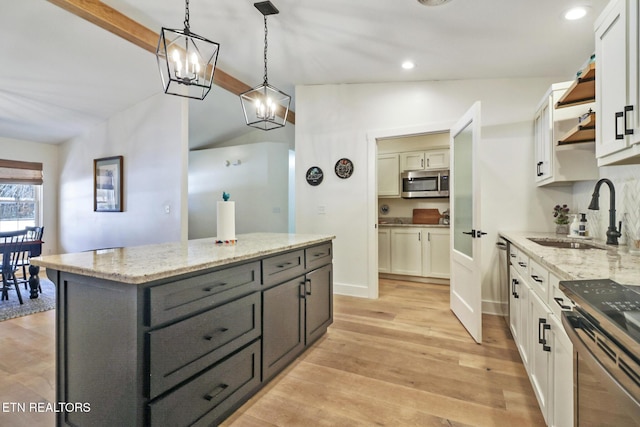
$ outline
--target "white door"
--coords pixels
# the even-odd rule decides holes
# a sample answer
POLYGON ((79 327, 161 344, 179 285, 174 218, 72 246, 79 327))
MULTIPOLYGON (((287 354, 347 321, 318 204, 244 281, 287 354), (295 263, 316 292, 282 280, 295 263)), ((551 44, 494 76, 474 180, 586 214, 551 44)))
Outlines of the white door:
POLYGON ((482 234, 480 223, 480 173, 477 159, 478 147, 480 140, 480 102, 476 102, 471 108, 456 124, 450 131, 451 139, 451 175, 450 189, 451 193, 450 206, 452 219, 451 226, 451 259, 450 304, 451 309, 478 344, 482 341, 481 280, 481 269, 480 238, 482 234))

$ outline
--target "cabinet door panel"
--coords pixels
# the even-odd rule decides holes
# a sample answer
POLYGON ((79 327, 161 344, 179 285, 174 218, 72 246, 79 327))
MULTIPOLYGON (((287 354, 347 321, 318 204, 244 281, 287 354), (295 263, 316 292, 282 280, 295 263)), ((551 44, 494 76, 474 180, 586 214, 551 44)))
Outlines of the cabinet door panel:
POLYGON ((548 308, 542 302, 534 292, 530 292, 529 295, 530 318, 531 322, 530 328, 531 340, 530 357, 529 361, 530 365, 529 373, 532 385, 545 420, 548 424, 549 390, 549 364, 553 337, 550 328, 550 313, 548 308))
POLYGON ((422 234, 422 245, 423 256, 422 275, 426 277, 443 278, 450 278, 450 237, 449 230, 445 229, 423 229, 422 234))
POLYGON ((378 229, 378 271, 381 273, 391 273, 391 243, 390 239, 391 231, 388 227, 384 229, 378 229))
POLYGON ((303 350, 305 345, 304 322, 304 276, 303 276, 266 290, 262 292, 263 302, 263 380, 267 380, 281 370, 303 350))
POLYGON ((274 285, 275 284, 290 280, 303 274, 305 270, 305 255, 304 250, 299 250, 267 258, 262 261, 262 280, 264 286, 274 285))
POLYGON ((411 275, 420 276, 422 273, 422 260, 421 233, 419 229, 411 228, 399 228, 391 230, 391 271, 395 274, 411 275))
POLYGON ((596 97, 597 101, 596 120, 597 141, 596 146, 596 156, 601 157, 626 148, 627 142, 624 132, 624 116, 620 116, 620 113, 624 114, 624 107, 628 104, 627 100, 630 59, 627 52, 627 0, 617 0, 602 18, 596 30, 596 54, 598 70, 598 75, 596 81, 596 97), (622 138, 615 138, 618 134, 622 138))
POLYGON ((573 346, 560 321, 551 315, 552 355, 552 366, 549 372, 549 381, 552 388, 550 399, 551 404, 549 425, 554 427, 573 426, 574 410, 573 412, 574 398, 573 380, 574 362, 573 346))
POLYGON ((401 172, 409 171, 414 170, 424 170, 425 166, 425 159, 424 152, 412 152, 408 153, 401 153, 400 156, 401 172))
POLYGON ((319 269, 313 271, 306 276, 305 290, 306 322, 306 345, 308 345, 324 334, 328 326, 332 323, 333 315, 333 310, 332 297, 333 293, 332 284, 332 265, 327 265, 319 269))
POLYGON ((378 197, 400 197, 400 176, 399 155, 397 154, 378 155, 377 175, 378 197))

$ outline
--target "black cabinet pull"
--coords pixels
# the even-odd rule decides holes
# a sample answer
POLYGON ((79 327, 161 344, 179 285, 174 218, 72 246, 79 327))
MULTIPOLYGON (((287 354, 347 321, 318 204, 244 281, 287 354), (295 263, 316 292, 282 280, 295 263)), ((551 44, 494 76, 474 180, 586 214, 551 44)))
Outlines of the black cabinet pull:
POLYGON ((203 338, 206 340, 211 341, 214 337, 214 336, 228 331, 228 328, 221 327, 221 328, 216 329, 212 334, 206 335, 203 338))
POLYGON ((543 172, 541 171, 541 167, 543 164, 543 162, 541 161, 539 162, 538 162, 536 166, 537 170, 537 175, 538 177, 543 175, 543 172))
POLYGON ((628 105, 624 107, 624 134, 627 135, 631 135, 635 134, 633 128, 630 129, 627 124, 628 122, 627 118, 627 114, 628 112, 632 112, 634 108, 633 105, 628 105))
POLYGON ((202 289, 203 292, 211 292, 215 287, 219 287, 228 285, 228 283, 226 282, 222 282, 220 283, 213 285, 215 286, 210 286, 203 288, 202 289))
POLYGON ((539 318, 538 333, 539 337, 539 342, 543 347, 543 351, 551 352, 551 348, 550 347, 545 344, 547 344, 546 333, 545 331, 551 329, 551 327, 544 318, 539 318))
POLYGON ((527 267, 527 264, 521 261, 519 261, 518 264, 520 267, 525 268, 527 267))
POLYGON ((305 282, 305 291, 306 295, 312 295, 311 280, 312 279, 306 279, 305 282), (309 288, 307 292, 307 290, 306 284, 308 283, 309 284, 309 288))
POLYGON ((516 254, 512 253, 510 255, 511 258, 516 258, 516 254))
POLYGON ((565 305, 563 303, 563 298, 555 297, 554 299, 558 305, 559 305, 561 309, 568 310, 572 308, 571 306, 565 305))
POLYGON ((323 253, 316 253, 312 256, 316 257, 320 257, 326 255, 323 253))
POLYGON ((519 294, 517 292, 514 286, 519 284, 519 281, 516 279, 512 279, 512 294, 514 297, 515 298, 519 298, 519 294))
POLYGON ((543 283, 545 281, 541 279, 540 280, 539 276, 535 275, 531 275, 531 278, 535 281, 539 283, 543 283))
POLYGON ((618 140, 623 139, 624 137, 624 135, 618 131, 618 119, 623 117, 624 113, 622 112, 616 112, 615 115, 615 139, 618 140))
POLYGON ((230 387, 226 384, 222 383, 210 392, 206 394, 203 396, 205 400, 210 401, 214 399, 227 388, 230 387))
POLYGON ((300 297, 301 299, 305 299, 306 297, 306 279, 305 281, 300 283, 300 297))
POLYGON ((278 268, 283 268, 287 266, 292 264, 292 262, 288 262, 278 265, 275 266, 278 268))

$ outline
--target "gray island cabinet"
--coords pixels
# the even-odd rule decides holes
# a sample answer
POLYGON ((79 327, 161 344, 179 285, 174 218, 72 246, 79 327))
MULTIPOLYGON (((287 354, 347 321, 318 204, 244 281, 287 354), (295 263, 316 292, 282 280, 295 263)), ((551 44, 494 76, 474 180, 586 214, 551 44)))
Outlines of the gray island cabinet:
POLYGON ((240 234, 236 245, 220 245, 209 239, 125 248, 108 249, 35 258, 32 263, 44 267, 57 288, 56 325, 56 386, 58 402, 85 404, 73 406, 82 410, 57 413, 57 426, 203 426, 216 425, 241 405, 325 332, 333 319, 332 236, 267 233, 240 234))

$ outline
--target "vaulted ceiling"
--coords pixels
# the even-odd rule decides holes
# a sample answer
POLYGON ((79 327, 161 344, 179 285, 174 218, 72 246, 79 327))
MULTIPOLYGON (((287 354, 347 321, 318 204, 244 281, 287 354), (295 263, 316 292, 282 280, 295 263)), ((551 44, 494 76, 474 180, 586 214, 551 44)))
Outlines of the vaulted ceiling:
MULTIPOLYGON (((293 96, 295 85, 459 79, 534 77, 571 78, 594 51, 593 23, 607 0, 539 0, 534 2, 519 0, 454 0, 439 7, 427 7, 414 0, 272 0, 281 13, 269 17, 269 82, 293 96), (589 13, 582 21, 567 21, 562 18, 563 11, 575 4, 587 5, 589 13), (403 70, 399 65, 409 58, 417 64, 413 70, 403 70)), ((112 115, 162 91, 154 54, 75 15, 48 1, 38 0, 3 1, 0 11, 0 136, 46 143, 62 142, 105 120, 112 115)), ((252 87, 262 82, 263 21, 252 0, 190 0, 190 22, 192 31, 221 44, 218 68, 252 87)), ((194 147, 226 140, 249 130, 244 124, 239 100, 235 95, 216 86, 204 101, 190 101, 190 145, 194 147)), ((104 0, 106 4, 156 33, 163 27, 183 28, 184 0, 104 0)))

